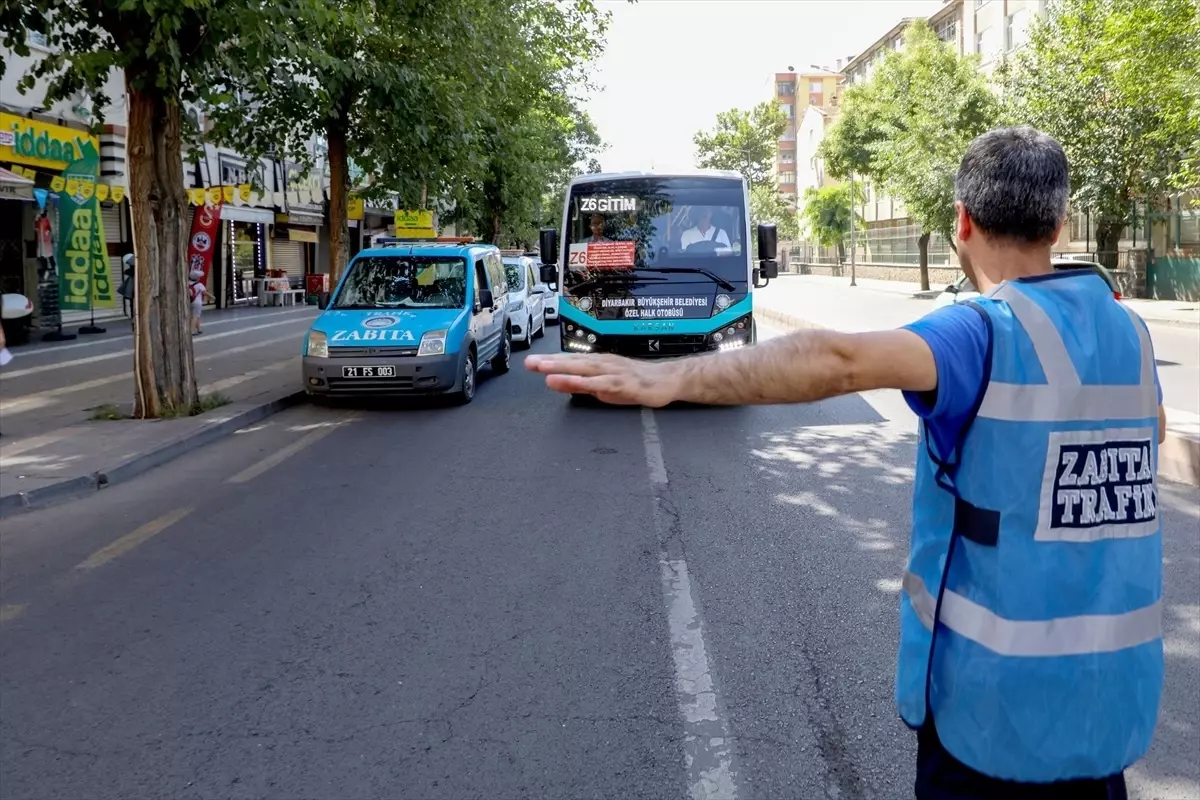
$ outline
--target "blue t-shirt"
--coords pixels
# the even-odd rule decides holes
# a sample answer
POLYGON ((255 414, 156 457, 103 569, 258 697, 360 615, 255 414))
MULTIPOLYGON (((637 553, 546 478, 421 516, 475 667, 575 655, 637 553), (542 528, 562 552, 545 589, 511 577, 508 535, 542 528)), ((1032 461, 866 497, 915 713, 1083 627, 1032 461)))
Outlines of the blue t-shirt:
MULTIPOLYGON (((964 427, 968 422, 984 378, 987 353, 991 330, 979 312, 963 304, 955 304, 934 311, 904 328, 920 336, 932 350, 936 364, 938 387, 932 392, 903 392, 909 407, 925 421, 926 432, 940 458, 949 459, 964 427)), ((1158 390, 1158 401, 1162 403, 1162 389, 1155 369, 1155 380, 1158 390)))

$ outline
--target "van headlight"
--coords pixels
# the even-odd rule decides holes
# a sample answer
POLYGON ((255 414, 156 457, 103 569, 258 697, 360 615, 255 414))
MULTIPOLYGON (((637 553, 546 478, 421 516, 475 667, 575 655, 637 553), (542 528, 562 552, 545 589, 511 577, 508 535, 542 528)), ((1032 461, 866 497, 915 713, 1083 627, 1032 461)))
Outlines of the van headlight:
POLYGON ((440 329, 425 332, 421 339, 417 355, 424 356, 443 355, 446 351, 446 338, 448 333, 448 329, 440 329))
POLYGON ((306 343, 305 355, 312 357, 328 358, 327 336, 324 332, 313 330, 309 331, 306 343))

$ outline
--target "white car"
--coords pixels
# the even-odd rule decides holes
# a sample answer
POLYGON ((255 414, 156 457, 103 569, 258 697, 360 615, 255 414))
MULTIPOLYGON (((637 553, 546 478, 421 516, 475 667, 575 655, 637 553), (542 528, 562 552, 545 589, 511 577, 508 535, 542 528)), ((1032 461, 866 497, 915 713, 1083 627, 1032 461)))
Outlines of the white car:
POLYGON ((537 269, 532 258, 521 255, 503 255, 503 263, 508 283, 508 315, 511 326, 513 344, 525 348, 531 347, 533 339, 542 337, 545 333, 546 320, 545 311, 545 298, 550 292, 549 288, 537 281, 537 269))
MULTIPOLYGON (((934 300, 934 309, 958 303, 964 303, 979 297, 979 292, 971 280, 964 274, 958 281, 946 287, 934 300)), ((1103 266, 1095 262, 1075 258, 1055 257, 1052 261, 1053 270, 1090 269, 1102 278, 1108 285, 1116 300, 1122 299, 1119 288, 1110 272, 1103 266)))

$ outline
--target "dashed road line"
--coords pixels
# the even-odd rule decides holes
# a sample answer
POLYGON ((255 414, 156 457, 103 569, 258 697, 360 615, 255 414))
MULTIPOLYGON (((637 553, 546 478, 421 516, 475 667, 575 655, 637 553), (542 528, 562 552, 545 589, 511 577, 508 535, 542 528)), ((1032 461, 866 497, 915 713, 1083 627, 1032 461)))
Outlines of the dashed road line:
MULTIPOLYGON (((18 354, 22 359, 36 357, 45 354, 55 354, 70 350, 101 346, 133 338, 131 333, 122 335, 70 344, 50 344, 38 346, 20 348, 18 354)), ((234 318, 217 319, 205 323, 206 326, 217 327, 254 321, 281 315, 302 315, 311 309, 297 309, 293 310, 270 312, 265 312, 261 314, 247 315, 234 318)), ((127 322, 126 318, 118 318, 118 322, 127 322)))
MULTIPOLYGON (((17 414, 54 404, 57 397, 91 389, 128 379, 132 376, 128 372, 60 387, 32 394, 19 396, 0 401, 0 411, 7 415, 17 414)), ((291 334, 260 341, 195 358, 193 363, 200 363, 286 341, 296 341, 296 334, 291 334)))
POLYGON ((245 484, 261 475, 312 444, 327 436, 345 424, 355 421, 358 417, 352 416, 344 416, 322 424, 290 444, 227 479, 226 483, 239 484, 245 484))
POLYGON ((190 507, 173 510, 143 525, 132 532, 121 537, 105 547, 92 554, 89 558, 77 565, 76 569, 84 570, 97 568, 126 553, 180 521, 192 511, 190 507))
MULTIPOLYGON (((3 376, 5 380, 9 380, 29 375, 42 373, 70 367, 84 365, 124 357, 132 356, 134 351, 130 348, 118 351, 76 359, 6 372, 3 376)), ((262 324, 214 334, 206 334, 201 338, 205 342, 228 337, 241 335, 252 331, 261 330, 306 321, 307 317, 296 317, 298 318, 262 324)), ((200 343, 200 339, 196 339, 196 344, 200 343)))
POLYGON ((294 358, 236 376, 216 381, 198 388, 198 393, 203 394, 222 392, 247 381, 265 376, 288 367, 299 367, 299 356, 294 358))
POLYGON ((645 456, 651 483, 655 493, 654 524, 663 549, 660 559, 660 574, 673 656, 677 699, 684 724, 684 751, 690 797, 694 800, 736 800, 738 795, 737 777, 733 762, 734 744, 704 637, 704 624, 696 604, 691 581, 680 543, 671 540, 678 538, 677 519, 672 519, 668 476, 653 410, 643 409, 641 415, 645 456))

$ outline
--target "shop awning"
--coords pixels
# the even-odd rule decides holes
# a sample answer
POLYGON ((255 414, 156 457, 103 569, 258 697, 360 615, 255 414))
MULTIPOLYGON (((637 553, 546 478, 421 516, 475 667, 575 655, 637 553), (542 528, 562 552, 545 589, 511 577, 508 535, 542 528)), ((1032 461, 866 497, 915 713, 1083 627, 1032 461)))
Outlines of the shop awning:
POLYGON ((271 224, 275 222, 275 212, 271 209, 263 209, 221 204, 221 219, 242 222, 271 224))
POLYGON ((33 200, 34 181, 24 177, 4 168, 0 168, 0 199, 33 200))

